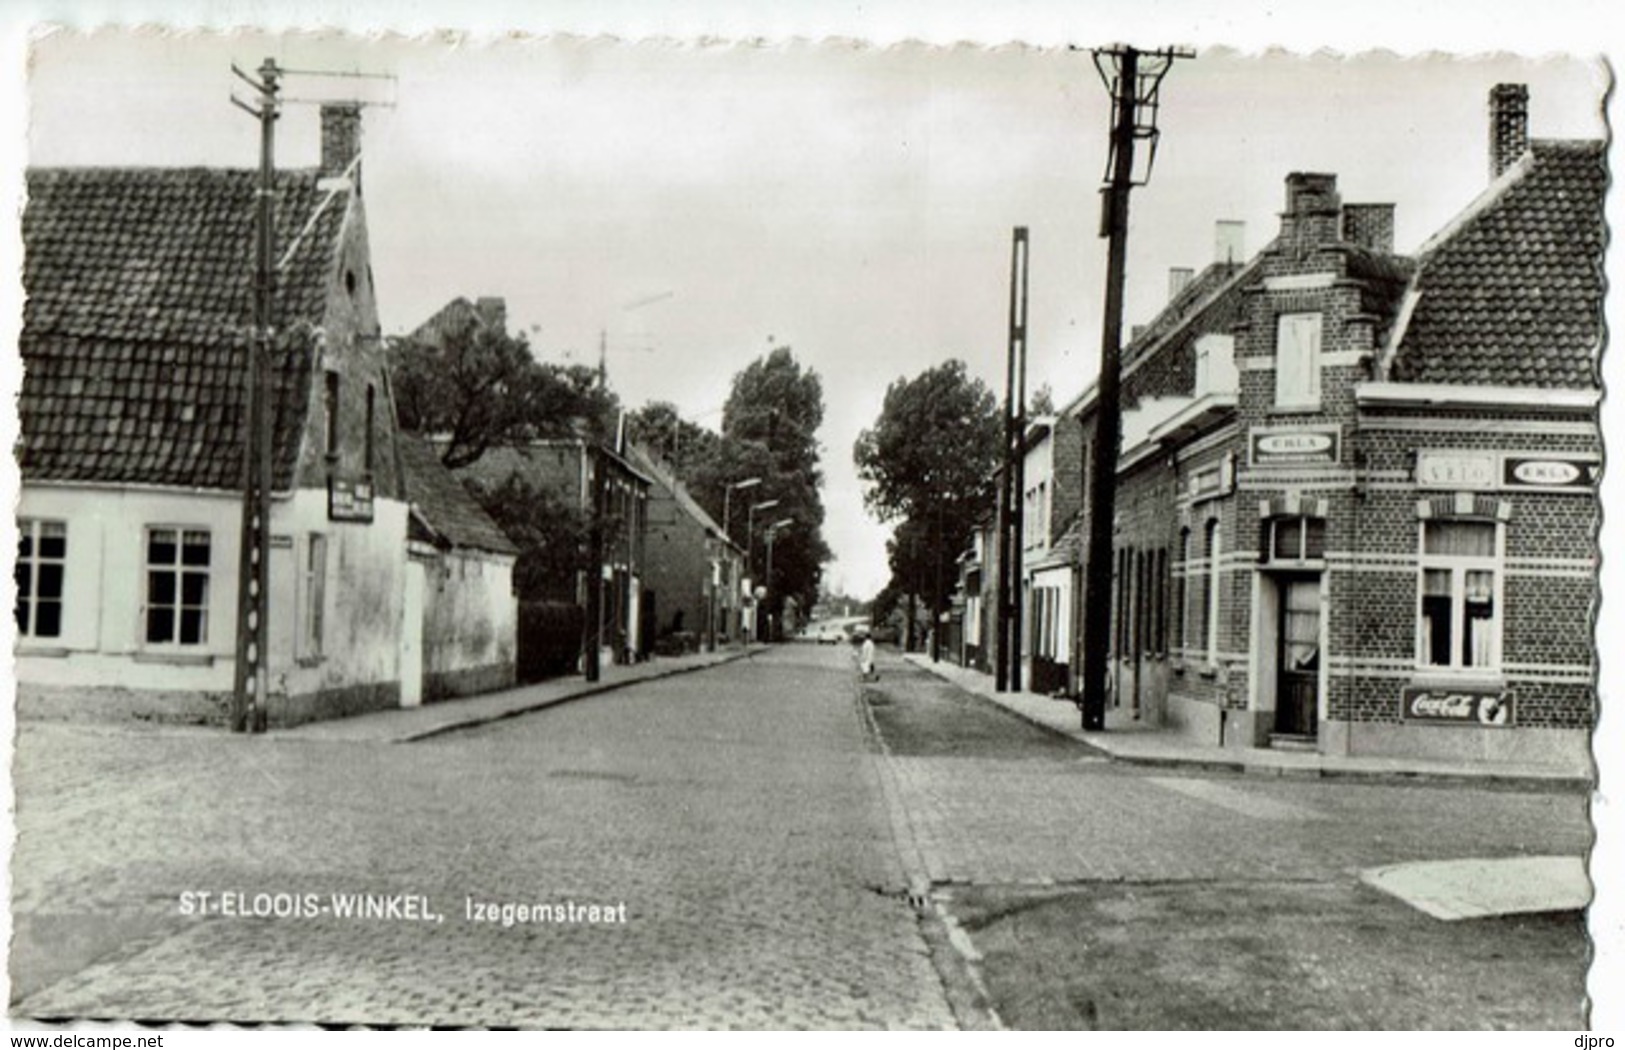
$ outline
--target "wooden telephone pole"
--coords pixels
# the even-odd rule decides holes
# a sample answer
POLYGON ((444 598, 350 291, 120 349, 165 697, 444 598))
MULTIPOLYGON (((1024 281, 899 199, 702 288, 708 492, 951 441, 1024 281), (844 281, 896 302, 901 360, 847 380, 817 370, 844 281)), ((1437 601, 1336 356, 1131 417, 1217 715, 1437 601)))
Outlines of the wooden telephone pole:
POLYGON ((1131 189, 1148 181, 1159 134, 1156 123, 1160 82, 1176 58, 1194 58, 1194 52, 1180 47, 1145 53, 1128 46, 1118 45, 1093 51, 1096 68, 1113 98, 1113 119, 1108 158, 1109 182, 1104 189, 1101 234, 1109 239, 1102 344, 1090 486, 1092 504, 1089 523, 1085 593, 1081 720, 1085 730, 1103 730, 1110 654, 1116 473, 1121 435, 1120 374, 1126 250, 1131 189), (1144 138, 1149 142, 1145 172, 1136 177, 1134 156, 1136 140, 1144 138))
POLYGON ((264 732, 268 723, 268 574, 271 532, 270 497, 274 482, 273 461, 274 387, 271 364, 275 322, 275 125, 283 102, 311 102, 307 99, 284 99, 280 95, 282 77, 302 75, 393 79, 372 74, 285 69, 268 56, 257 71, 257 78, 232 64, 232 72, 257 93, 253 105, 232 96, 230 102, 256 119, 260 126, 260 151, 255 193, 255 266, 253 322, 244 386, 244 455, 241 476, 242 498, 233 692, 228 714, 233 732, 264 732))

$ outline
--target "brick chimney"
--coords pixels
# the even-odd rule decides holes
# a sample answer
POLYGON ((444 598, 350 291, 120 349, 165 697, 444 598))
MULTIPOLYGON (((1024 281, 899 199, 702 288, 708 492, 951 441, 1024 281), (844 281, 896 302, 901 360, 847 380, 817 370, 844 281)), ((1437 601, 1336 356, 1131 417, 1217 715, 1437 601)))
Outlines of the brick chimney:
POLYGON ((1332 174, 1296 172, 1286 178, 1286 210, 1283 216, 1282 239, 1300 250, 1311 250, 1340 239, 1340 198, 1336 188, 1336 176, 1332 174))
POLYGON ((1245 222, 1230 220, 1220 220, 1215 223, 1215 262, 1230 265, 1239 265, 1245 262, 1245 222))
POLYGON ((360 153, 361 119, 361 106, 355 103, 329 103, 321 105, 321 154, 320 173, 324 176, 336 177, 343 175, 360 153))
POLYGON ((1393 254, 1395 206, 1390 204, 1348 204, 1343 206, 1342 223, 1342 239, 1378 254, 1393 254))
POLYGON ((1523 84, 1498 84, 1492 88, 1489 98, 1490 120, 1490 176, 1493 181, 1519 160, 1528 147, 1528 87, 1523 84))
POLYGON ((1194 278, 1194 270, 1190 268, 1174 267, 1169 269, 1169 300, 1171 301, 1179 296, 1192 282, 1194 278))

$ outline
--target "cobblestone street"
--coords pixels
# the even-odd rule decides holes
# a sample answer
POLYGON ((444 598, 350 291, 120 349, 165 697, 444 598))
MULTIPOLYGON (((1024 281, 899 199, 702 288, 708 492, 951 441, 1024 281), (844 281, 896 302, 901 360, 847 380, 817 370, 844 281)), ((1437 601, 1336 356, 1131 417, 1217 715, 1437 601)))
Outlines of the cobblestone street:
MULTIPOLYGON (((964 990, 963 943, 983 952, 987 986, 1010 1026, 1267 1026, 1272 1016, 1243 1009, 1156 1016, 1136 979, 1045 992, 1023 969, 1076 951, 1099 964, 1132 957, 1131 973, 1188 960, 1235 956, 1229 941, 1147 954, 1172 931, 1201 939, 1239 921, 1243 955, 1256 941, 1246 910, 1279 902, 1270 966, 1289 975, 1324 942, 1346 946, 1312 972, 1354 990, 1339 1014, 1309 992, 1290 998, 1289 1023, 1382 1027, 1392 1017, 1423 1028, 1440 1022, 1429 1004, 1450 999, 1449 966, 1462 935, 1484 960, 1504 955, 1494 923, 1433 936, 1405 966, 1430 970, 1407 1014, 1390 1014, 1366 992, 1395 959, 1370 952, 1371 937, 1428 920, 1357 885, 1360 867, 1431 858, 1583 853, 1590 837, 1582 798, 1574 794, 1202 774, 1120 765, 889 656, 854 710, 854 674, 847 648, 795 646, 689 676, 649 682, 554 709, 406 744, 244 738, 206 731, 25 724, 19 737, 13 1012, 27 1016, 220 1019, 382 1024, 583 1027, 945 1027, 967 1022, 979 999, 964 990), (421 895, 443 922, 182 915, 182 893, 421 895), (486 903, 626 904, 626 926, 470 922, 467 899, 486 903), (921 921, 906 892, 928 886, 940 911, 921 921), (1345 925, 1316 928, 1317 909, 1345 925)), ((1583 977, 1583 939, 1561 923, 1518 933, 1516 954, 1546 953, 1549 994, 1566 995, 1583 977)), ((1501 1002, 1498 1023, 1519 1025, 1518 1003, 1501 1002)), ((1578 1004, 1566 1004, 1548 1021, 1571 1022, 1578 1004)))
POLYGON ((25 724, 17 746, 18 842, 14 863, 16 1013, 37 1017, 187 1018, 421 1025, 708 1027, 944 1027, 953 1023, 911 907, 854 698, 847 654, 798 647, 692 676, 645 684, 547 712, 407 745, 300 743, 202 733, 25 724), (186 892, 422 894, 445 922, 181 916, 178 895, 186 892), (485 902, 626 902, 626 926, 490 925, 464 920, 468 896, 485 902))
POLYGON ((1186 772, 1109 763, 1086 746, 1038 727, 902 661, 888 658, 862 696, 887 747, 915 856, 946 917, 961 929, 1004 1023, 1022 1028, 1373 1028, 1578 1027, 1582 1018, 1586 948, 1583 926, 1573 914, 1459 924, 1440 923, 1359 885, 1360 868, 1414 860, 1584 853, 1591 838, 1583 794, 1485 789, 1455 784, 1395 784, 1186 772))

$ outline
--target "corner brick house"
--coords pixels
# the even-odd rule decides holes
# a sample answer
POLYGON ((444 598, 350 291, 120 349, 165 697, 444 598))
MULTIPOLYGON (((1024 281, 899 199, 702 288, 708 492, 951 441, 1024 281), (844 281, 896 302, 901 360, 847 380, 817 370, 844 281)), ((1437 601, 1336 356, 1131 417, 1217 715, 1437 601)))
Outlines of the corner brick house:
MULTIPOLYGON (((1124 349, 1124 425, 1115 524, 1110 727, 1142 723, 1175 727, 1202 743, 1309 748, 1329 753, 1584 763, 1596 711, 1592 616, 1597 594, 1600 306, 1605 172, 1602 142, 1528 140, 1526 89, 1502 84, 1491 93, 1491 185, 1411 258, 1394 254, 1392 205, 1344 203, 1332 174, 1291 174, 1279 232, 1257 256, 1243 261, 1234 230, 1221 223, 1218 259, 1199 275, 1178 281, 1171 303, 1124 349)), ((1082 473, 1094 431, 1092 390, 1062 411, 1080 423, 1082 473)))
MULTIPOLYGON (((23 717, 67 718, 98 714, 166 721, 222 722, 232 688, 245 408, 244 383, 253 309, 255 171, 218 169, 86 168, 30 170, 23 223, 25 306, 20 348, 22 363, 16 676, 23 717)), ((400 646, 407 511, 394 440, 394 407, 383 365, 359 171, 360 114, 356 107, 324 107, 321 168, 277 173, 275 195, 277 272, 271 403, 274 424, 270 618, 270 721, 283 724, 396 705, 400 698, 400 646)))
POLYGON ((428 440, 402 433, 397 440, 410 510, 403 616, 402 706, 507 688, 516 682, 518 604, 512 577, 519 550, 441 462, 436 449, 428 440))

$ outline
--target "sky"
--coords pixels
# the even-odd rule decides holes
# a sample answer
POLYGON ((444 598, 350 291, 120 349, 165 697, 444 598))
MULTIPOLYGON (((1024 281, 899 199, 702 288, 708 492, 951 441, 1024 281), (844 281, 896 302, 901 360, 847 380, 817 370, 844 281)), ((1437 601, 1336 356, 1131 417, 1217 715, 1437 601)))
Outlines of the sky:
MULTIPOLYGON (((1395 202, 1400 250, 1412 249, 1471 200, 1486 182, 1485 95, 1500 80, 1529 82, 1534 135, 1598 136, 1599 57, 1625 59, 1616 0, 1363 1, 1358 5, 1285 5, 1276 0, 1190 0, 1082 5, 1073 0, 776 0, 510 0, 148 0, 11 0, 0 13, 0 132, 7 144, 0 183, 12 224, 0 239, 0 270, 17 272, 22 163, 252 165, 256 144, 250 120, 228 104, 231 61, 391 72, 393 108, 369 108, 365 120, 367 206, 384 328, 406 331, 454 296, 500 295, 544 359, 594 360, 600 330, 608 336, 611 380, 630 405, 658 396, 714 427, 732 374, 777 343, 823 376, 828 410, 823 439, 832 582, 864 594, 884 582, 884 529, 866 516, 850 462, 852 440, 878 413, 887 383, 957 354, 987 383, 1001 381, 1010 227, 1032 228, 1032 376, 1066 398, 1093 378, 1106 245, 1095 236, 1107 117, 1106 94, 1080 45, 1182 43, 1202 49, 1164 81, 1161 146, 1151 185, 1134 193, 1128 281, 1128 322, 1145 321, 1165 297, 1168 268, 1208 262, 1215 220, 1244 220, 1251 251, 1273 232, 1288 171, 1334 171, 1346 200, 1395 202), (91 40, 30 37, 32 22, 347 28, 341 38, 126 34, 91 40)), ((1625 863, 1607 774, 1591 810, 1600 832, 1592 870, 1603 892, 1590 916, 1599 951, 1592 991, 1618 987, 1625 863)), ((279 160, 308 165, 316 155, 314 113, 299 105, 281 122, 279 160)), ((1599 638, 1625 635, 1616 556, 1605 560, 1599 638)), ((1597 753, 1619 761, 1620 719, 1602 718, 1597 753)), ((1619 1027, 1618 996, 1599 995, 1593 1027, 1619 1027)), ((1620 674, 1604 650, 1600 698, 1608 708, 1620 674)), ((1604 516, 1604 551, 1619 550, 1624 514, 1604 516)), ((1621 390, 1625 357, 1604 354, 1605 382, 1621 390)), ((1604 502, 1617 509, 1625 473, 1606 472, 1604 502)), ((15 340, 16 311, 0 318, 0 338, 15 340)), ((1616 434, 1614 396, 1605 401, 1605 428, 1616 434)), ((0 418, 0 441, 14 437, 15 418, 0 418)), ((1625 330, 1615 295, 1612 331, 1625 330)), ((9 401, 16 370, 0 375, 9 401)))
MULTIPOLYGON (((836 555, 825 579, 861 597, 885 584, 885 527, 866 514, 850 451, 860 431, 875 422, 888 384, 956 356, 1002 396, 1011 228, 1031 229, 1030 387, 1049 384, 1060 402, 1082 391, 1097 370, 1105 243, 1096 236, 1109 100, 1087 51, 1017 46, 993 49, 837 44, 628 44, 607 39, 385 40, 351 37, 58 33, 35 41, 28 87, 30 164, 252 166, 258 128, 229 102, 232 63, 251 69, 268 55, 288 69, 386 74, 389 80, 290 75, 288 99, 365 98, 363 184, 384 331, 407 332, 455 296, 501 296, 540 360, 594 362, 603 339, 611 382, 628 407, 668 399, 689 419, 715 429, 732 375, 774 346, 786 345, 824 380, 825 535, 836 555)), ((1604 68, 1590 61, 1252 55, 1210 49, 1175 65, 1163 83, 1160 144, 1150 184, 1135 193, 1129 255, 1128 322, 1146 321, 1166 298, 1169 268, 1211 262, 1215 220, 1245 220, 1249 253, 1271 236, 1289 170, 1336 172, 1346 200, 1396 202, 1399 248, 1414 248, 1487 184, 1485 96, 1505 79, 1530 83, 1532 133, 1547 137, 1600 136, 1604 68)), ((307 167, 318 157, 317 106, 291 101, 278 128, 277 163, 307 167)))

